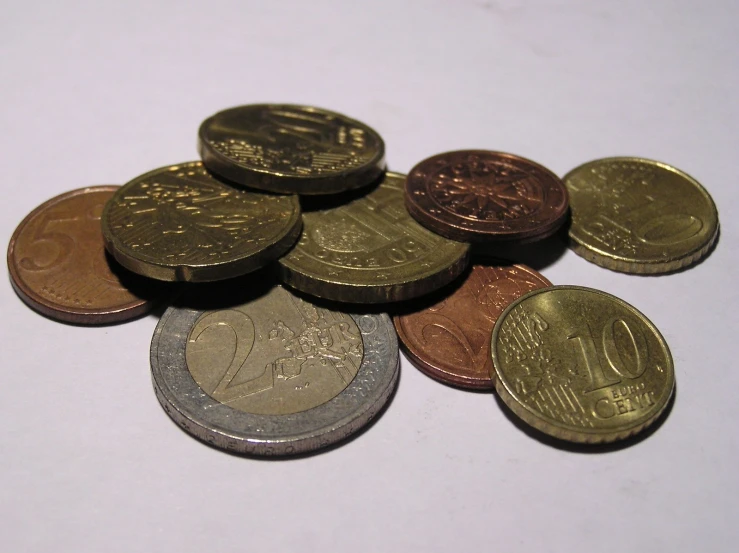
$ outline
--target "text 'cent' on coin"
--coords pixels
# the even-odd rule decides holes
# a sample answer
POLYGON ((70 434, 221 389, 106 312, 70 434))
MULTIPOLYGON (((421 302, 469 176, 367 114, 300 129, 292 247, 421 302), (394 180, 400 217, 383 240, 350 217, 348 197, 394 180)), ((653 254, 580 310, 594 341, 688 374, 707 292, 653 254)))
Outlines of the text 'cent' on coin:
POLYGON ((150 281, 127 271, 106 255, 100 222, 103 207, 120 187, 116 186, 95 186, 75 190, 56 196, 34 209, 17 227, 9 243, 7 259, 11 282, 18 295, 31 307, 52 319, 79 324, 103 324, 126 321, 148 312, 159 298, 167 292, 162 283, 150 281))

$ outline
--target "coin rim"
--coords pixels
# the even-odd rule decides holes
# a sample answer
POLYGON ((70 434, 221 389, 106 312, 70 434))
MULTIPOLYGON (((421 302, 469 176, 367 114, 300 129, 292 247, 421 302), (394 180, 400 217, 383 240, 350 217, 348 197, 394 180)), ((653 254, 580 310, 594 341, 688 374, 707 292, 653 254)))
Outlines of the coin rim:
POLYGON ((153 334, 150 350, 151 377, 156 396, 166 413, 189 434, 220 449, 251 456, 281 456, 296 455, 320 449, 340 441, 360 430, 385 406, 398 382, 400 366, 397 338, 388 314, 349 314, 361 330, 360 318, 369 317, 376 321, 377 329, 370 336, 376 338, 368 343, 363 333, 364 355, 356 376, 345 389, 327 402, 302 412, 285 415, 256 415, 234 409, 211 398, 196 383, 186 365, 185 356, 187 333, 179 332, 168 336, 163 332, 170 319, 176 316, 187 318, 181 324, 194 323, 204 311, 194 309, 170 307, 163 315, 153 334), (170 370, 179 373, 175 385, 180 387, 176 393, 163 373, 164 368, 158 356, 166 338, 171 341, 170 370), (319 413, 338 411, 338 416, 323 415, 324 421, 317 426, 291 431, 291 425, 298 427, 319 413), (278 430, 272 433, 247 430, 250 423, 258 425, 260 421, 271 421, 278 430), (208 419, 212 412, 228 413, 226 419, 234 425, 230 428, 208 419), (198 402, 198 412, 188 410, 179 396, 198 402), (213 411, 203 410, 202 405, 214 405, 213 411))
POLYGON ((413 218, 425 227, 442 236, 458 241, 474 243, 510 243, 525 244, 539 241, 555 234, 564 224, 567 220, 569 215, 569 193, 562 179, 548 168, 534 161, 519 155, 506 152, 492 150, 470 149, 468 150, 454 150, 433 155, 417 163, 408 173, 405 185, 405 202, 406 208, 413 218), (414 179, 413 174, 421 165, 444 156, 462 154, 475 154, 495 155, 507 158, 511 158, 534 166, 550 176, 554 182, 560 184, 563 190, 564 208, 558 213, 554 213, 552 217, 544 224, 529 230, 509 231, 487 231, 462 227, 454 223, 445 223, 434 217, 417 204, 409 192, 410 182, 414 179))
POLYGON ((59 321, 77 324, 93 325, 122 322, 134 319, 148 312, 156 305, 156 301, 143 298, 124 304, 120 307, 100 308, 95 309, 71 307, 64 306, 36 293, 22 278, 13 259, 16 242, 29 223, 42 212, 65 200, 88 193, 105 192, 115 192, 122 187, 115 185, 98 185, 74 189, 50 198, 29 212, 18 225, 13 233, 9 242, 6 258, 11 284, 15 292, 29 307, 50 318, 59 321))
POLYGON ((377 180, 385 172, 385 143, 379 133, 364 123, 337 112, 318 107, 295 104, 274 104, 264 103, 237 106, 220 111, 203 120, 198 131, 198 152, 204 165, 211 171, 239 185, 277 193, 290 194, 313 195, 332 194, 363 187, 377 180), (319 176, 310 176, 290 175, 277 171, 244 166, 210 146, 207 134, 213 120, 224 113, 248 109, 273 108, 277 106, 320 113, 335 117, 361 128, 374 137, 378 144, 377 152, 369 161, 360 166, 329 175, 319 176))
MULTIPOLYGON (((452 373, 435 363, 425 360, 408 345, 411 341, 403 326, 403 318, 418 313, 414 312, 406 314, 393 316, 393 323, 399 338, 400 347, 408 359, 415 367, 428 376, 444 384, 471 390, 484 390, 491 391, 495 389, 495 383, 497 376, 494 371, 488 378, 473 376, 468 376, 452 373)), ((527 265, 497 258, 489 258, 485 263, 477 262, 471 264, 470 271, 476 265, 487 267, 493 267, 497 265, 513 266, 518 268, 546 282, 550 288, 553 284, 542 274, 527 265)), ((458 291, 454 290, 447 298, 458 291)), ((502 311, 498 318, 502 316, 502 311)))
POLYGON ((660 274, 672 272, 695 264, 709 252, 718 238, 720 226, 718 211, 715 202, 706 188, 701 185, 699 181, 687 173, 669 164, 652 159, 633 156, 614 156, 595 159, 577 166, 568 172, 562 179, 567 187, 567 181, 574 173, 592 165, 608 162, 628 161, 656 166, 676 174, 691 184, 695 186, 708 202, 709 208, 713 215, 711 222, 714 226, 713 230, 703 243, 680 255, 674 255, 666 260, 659 259, 651 260, 638 259, 608 252, 573 235, 572 225, 568 232, 570 249, 583 258, 597 265, 614 271, 632 274, 660 274))
POLYGON ((491 353, 495 373, 496 391, 508 408, 526 423, 538 430, 555 438, 577 443, 592 444, 608 443, 624 439, 637 434, 653 424, 660 416, 669 404, 675 389, 675 379, 674 362, 668 345, 656 326, 642 313, 629 303, 607 292, 587 287, 571 285, 558 285, 532 291, 519 298, 506 308, 497 321, 491 337, 491 353), (661 402, 646 420, 638 419, 626 426, 611 430, 578 428, 571 427, 557 421, 551 421, 527 405, 519 401, 509 384, 501 374, 496 345, 501 327, 509 312, 532 296, 561 290, 593 293, 614 300, 622 306, 636 314, 653 332, 664 351, 667 362, 668 378, 671 382, 669 393, 661 395, 661 402))
MULTIPOLYGON (((122 249, 124 245, 109 227, 108 220, 113 198, 106 203, 101 218, 101 224, 106 249, 121 265, 135 273, 158 280, 170 282, 212 282, 241 276, 259 269, 277 259, 291 249, 298 239, 302 228, 302 214, 298 196, 294 195, 280 196, 290 198, 293 205, 293 213, 284 226, 284 234, 274 242, 248 256, 222 262, 205 264, 159 264, 143 260, 122 249)), ((201 161, 187 161, 163 166, 136 177, 120 187, 116 195, 133 183, 150 177, 174 166, 184 166, 201 161)), ((234 188, 235 192, 258 194, 262 192, 234 188)), ((214 177, 216 182, 228 188, 233 188, 214 177)))

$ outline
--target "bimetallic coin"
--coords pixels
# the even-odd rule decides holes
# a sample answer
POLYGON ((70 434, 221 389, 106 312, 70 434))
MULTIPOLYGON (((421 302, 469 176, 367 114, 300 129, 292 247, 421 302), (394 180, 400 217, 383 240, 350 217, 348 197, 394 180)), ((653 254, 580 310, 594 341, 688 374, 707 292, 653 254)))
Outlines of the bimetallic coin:
POLYGON ((410 171, 405 186, 406 206, 411 215, 424 226, 447 238, 468 242, 487 242, 514 241, 520 243, 533 242, 553 235, 566 220, 568 211, 567 191, 562 182, 555 174, 533 161, 507 153, 477 150, 466 150, 438 154, 419 163, 410 171))
POLYGON ((497 376, 496 389, 502 400, 525 422, 545 433, 560 439, 584 443, 604 443, 626 438, 639 432, 654 422, 667 405, 675 386, 673 362, 667 345, 658 330, 643 314, 622 300, 601 291, 573 286, 557 286, 530 292, 510 305, 498 319, 492 337, 492 357, 497 376))
POLYGON ((191 434, 217 447, 239 453, 258 455, 291 455, 324 447, 355 433, 381 410, 397 383, 399 364, 397 339, 388 315, 350 315, 318 307, 299 298, 279 285, 254 300, 228 308, 206 311, 187 308, 168 308, 156 329, 151 346, 151 365, 154 388, 158 399, 169 416, 191 434))
POLYGON ((199 129, 199 151, 204 163, 211 171, 241 185, 275 192, 307 194, 329 194, 348 190, 371 184, 384 172, 384 143, 379 134, 365 124, 337 113, 313 107, 277 104, 261 104, 241 106, 219 112, 204 121, 199 129))
POLYGON ((394 317, 394 324, 401 342, 408 357, 415 366, 428 375, 447 384, 473 389, 494 389, 494 373, 490 350, 490 338, 495 324, 502 311, 512 302, 529 291, 552 285, 549 281, 536 271, 524 265, 515 265, 501 261, 496 265, 473 265, 461 283, 448 296, 432 305, 418 311, 394 317))
POLYGON ((670 272, 693 264, 706 255, 717 238, 719 226, 717 209, 710 195, 695 179, 675 168, 659 162, 634 157, 616 157, 593 161, 577 167, 563 178, 571 196, 572 222, 569 232, 572 249, 587 260, 607 268, 622 272, 652 274, 670 272))
POLYGON ((443 238, 423 228, 409 216, 403 205, 403 175, 388 172, 381 184, 369 193, 339 207, 303 213, 304 228, 297 246, 279 260, 280 276, 284 282, 297 289, 316 296, 339 301, 366 303, 388 302, 408 299, 422 295, 442 287, 461 273, 467 265, 469 246, 443 238))
POLYGON ((95 186, 71 191, 50 199, 32 211, 17 227, 9 243, 7 261, 12 285, 20 297, 32 308, 53 319, 80 324, 100 324, 125 321, 144 314, 152 308, 154 300, 164 292, 160 283, 152 282, 127 272, 106 255, 99 221, 105 202, 120 188, 116 186, 95 186))
POLYGON ((300 207, 297 197, 255 193, 233 188, 222 183, 209 174, 200 162, 190 162, 157 169, 134 179, 121 188, 106 205, 102 217, 102 227, 107 249, 122 265, 135 272, 151 278, 168 281, 187 281, 198 282, 220 280, 241 275, 256 270, 284 254, 295 243, 301 228, 300 207))

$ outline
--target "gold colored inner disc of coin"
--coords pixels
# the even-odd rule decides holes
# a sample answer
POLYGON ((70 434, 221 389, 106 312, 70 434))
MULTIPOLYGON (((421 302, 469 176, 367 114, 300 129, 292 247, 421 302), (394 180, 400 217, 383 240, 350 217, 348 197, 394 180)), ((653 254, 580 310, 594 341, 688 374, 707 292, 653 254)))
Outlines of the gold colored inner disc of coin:
POLYGON ((499 319, 492 336, 492 355, 497 376, 496 389, 503 400, 522 419, 539 430, 558 438, 578 442, 605 442, 625 438, 645 428, 663 411, 674 389, 674 374, 672 357, 662 335, 645 316, 622 300, 600 291, 572 286, 558 286, 531 292, 513 303, 499 319))
POLYGON ((278 285, 257 300, 231 308, 205 312, 197 319, 188 336, 185 355, 187 366, 194 380, 213 399, 234 409, 254 414, 283 415, 305 411, 329 401, 345 389, 355 377, 362 362, 364 351, 361 332, 350 315, 317 307, 297 297, 278 285))
POLYGON ((570 196, 572 222, 569 232, 576 252, 591 261, 615 270, 639 273, 655 273, 672 271, 693 263, 705 255, 717 237, 718 227, 718 215, 715 204, 706 190, 693 178, 669 165, 639 158, 608 158, 586 163, 563 177, 570 196))

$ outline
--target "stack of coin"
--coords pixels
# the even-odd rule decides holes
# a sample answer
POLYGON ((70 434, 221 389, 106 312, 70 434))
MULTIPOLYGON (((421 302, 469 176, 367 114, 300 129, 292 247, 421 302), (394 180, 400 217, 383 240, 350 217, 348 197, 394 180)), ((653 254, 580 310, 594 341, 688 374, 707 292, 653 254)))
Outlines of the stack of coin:
POLYGON ((144 314, 158 298, 168 297, 175 282, 193 282, 163 314, 151 343, 151 371, 156 396, 169 416, 192 435, 219 448, 250 455, 291 455, 317 449, 346 438, 383 410, 399 379, 398 336, 411 362, 429 376, 456 387, 496 391, 514 414, 536 429, 565 440, 592 444, 626 438, 649 426, 664 410, 674 390, 674 372, 669 350, 658 330, 637 309, 602 291, 555 285, 517 258, 523 244, 544 243, 568 223, 572 249, 585 258, 614 270, 642 273, 670 272, 697 262, 712 248, 718 234, 718 216, 709 194, 694 180, 671 166, 636 158, 614 158, 587 163, 561 179, 543 166, 517 155, 483 150, 452 151, 422 160, 406 175, 386 171, 384 141, 371 127, 338 113, 307 106, 260 104, 226 109, 206 119, 199 128, 198 147, 202 160, 166 165, 119 186, 92 187, 65 193, 39 206, 18 226, 7 251, 12 284, 25 303, 51 318, 83 325, 119 322, 144 314), (512 261, 497 259, 505 251, 512 261))

